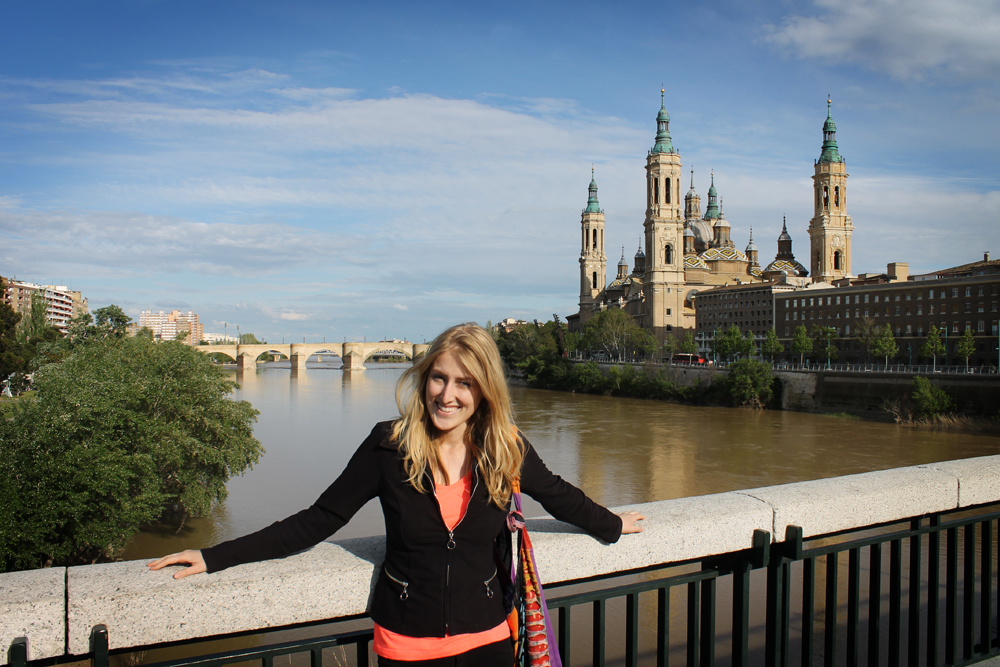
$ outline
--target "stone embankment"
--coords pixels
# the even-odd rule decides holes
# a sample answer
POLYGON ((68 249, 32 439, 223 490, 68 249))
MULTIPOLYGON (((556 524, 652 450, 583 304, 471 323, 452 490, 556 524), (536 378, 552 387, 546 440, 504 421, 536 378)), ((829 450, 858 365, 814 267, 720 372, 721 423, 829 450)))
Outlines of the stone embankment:
MULTIPOLYGON (((364 614, 385 546, 381 537, 327 542, 288 558, 236 567, 222 572, 173 580, 170 570, 151 572, 139 561, 0 574, 0 641, 5 648, 17 637, 28 637, 29 660, 87 653, 90 630, 97 624, 107 625, 111 648, 124 648, 364 614)), ((884 523, 926 514, 1000 501, 1000 456, 991 456, 624 507, 644 513, 646 530, 640 534, 624 536, 616 545, 606 545, 566 524, 545 518, 528 521, 541 573, 547 583, 564 582, 662 564, 689 561, 752 547, 754 530, 764 530, 780 541, 789 525, 801 526, 806 537, 884 523)))

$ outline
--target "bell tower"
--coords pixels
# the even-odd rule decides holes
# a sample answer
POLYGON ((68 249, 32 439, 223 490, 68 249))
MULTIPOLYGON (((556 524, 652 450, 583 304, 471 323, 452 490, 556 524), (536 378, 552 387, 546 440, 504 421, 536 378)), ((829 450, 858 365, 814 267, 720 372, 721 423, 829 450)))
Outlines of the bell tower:
POLYGON ((845 160, 839 153, 836 138, 836 126, 832 118, 832 101, 828 99, 828 116, 823 127, 824 138, 820 159, 815 163, 814 184, 814 215, 809 224, 809 231, 811 244, 810 257, 811 272, 814 282, 830 282, 851 276, 851 237, 853 230, 852 221, 846 210, 846 181, 848 177, 845 160))
POLYGON ((604 250, 604 238, 605 220, 604 213, 599 206, 597 194, 597 186, 592 167, 592 180, 589 186, 588 206, 583 210, 581 219, 582 235, 581 253, 579 259, 581 271, 580 313, 582 318, 589 319, 584 313, 591 311, 596 304, 598 295, 606 287, 606 270, 607 260, 604 250))
POLYGON ((647 205, 644 225, 646 266, 643 279, 645 302, 643 326, 662 342, 668 331, 682 323, 684 268, 684 209, 681 194, 681 158, 672 144, 669 128, 669 115, 666 110, 664 99, 665 89, 661 89, 661 108, 657 117, 657 131, 654 145, 647 157, 647 205))

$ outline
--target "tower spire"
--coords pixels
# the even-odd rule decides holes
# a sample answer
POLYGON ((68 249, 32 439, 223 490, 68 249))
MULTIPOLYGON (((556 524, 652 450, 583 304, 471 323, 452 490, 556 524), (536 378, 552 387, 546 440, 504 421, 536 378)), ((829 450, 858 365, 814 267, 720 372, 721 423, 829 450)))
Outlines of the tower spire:
POLYGON ((652 149, 651 153, 677 153, 672 144, 671 137, 669 131, 669 115, 665 107, 665 88, 661 88, 661 108, 657 116, 657 126, 656 141, 652 149))
POLYGON ((597 193, 598 188, 596 182, 594 174, 594 168, 592 165, 592 179, 589 186, 588 204, 584 212, 587 213, 595 213, 600 212, 600 210, 597 193))
POLYGON ((819 163, 844 162, 843 157, 840 156, 836 140, 836 126, 832 117, 832 99, 828 97, 828 115, 823 127, 823 134, 824 138, 821 155, 819 159, 819 163))
POLYGON ((711 184, 708 193, 708 203, 705 215, 705 219, 713 220, 719 218, 718 192, 714 184, 714 169, 711 173, 711 184))

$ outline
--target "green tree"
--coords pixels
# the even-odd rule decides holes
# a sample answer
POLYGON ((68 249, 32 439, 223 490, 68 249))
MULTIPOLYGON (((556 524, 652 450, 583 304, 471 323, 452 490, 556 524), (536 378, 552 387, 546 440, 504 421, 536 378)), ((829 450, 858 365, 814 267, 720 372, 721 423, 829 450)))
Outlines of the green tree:
POLYGON ((916 414, 921 417, 933 417, 943 413, 954 411, 954 402, 944 389, 934 386, 927 378, 920 376, 914 376, 911 386, 911 398, 914 404, 916 414))
POLYGON ((263 344, 267 341, 258 340, 256 336, 252 333, 244 333, 239 336, 239 343, 247 345, 254 344, 263 344))
POLYGON ((837 348, 833 345, 832 340, 836 334, 836 329, 832 327, 824 327, 813 324, 811 334, 814 343, 813 347, 818 361, 825 361, 828 369, 830 366, 830 361, 837 358, 838 354, 837 348))
POLYGON ((773 397, 773 375, 768 364, 758 360, 745 358, 737 361, 730 365, 727 383, 734 402, 740 406, 763 410, 773 397))
POLYGON ((752 331, 748 330, 744 336, 740 337, 736 348, 737 354, 745 358, 752 357, 756 351, 756 343, 752 331))
POLYGON ((228 398, 235 385, 228 375, 191 347, 175 342, 157 343, 142 337, 110 337, 79 345, 59 363, 46 364, 35 372, 35 395, 17 400, 0 421, 0 541, 0 569, 9 570, 94 562, 114 558, 142 524, 155 520, 176 507, 182 517, 203 515, 226 496, 225 481, 256 463, 262 450, 251 429, 257 413, 249 403, 228 398))
POLYGON ((945 352, 945 347, 940 335, 940 330, 931 324, 925 344, 920 348, 919 355, 925 358, 931 357, 933 362, 932 368, 936 372, 936 360, 937 356, 944 356, 945 352))
POLYGON ((974 333, 971 328, 966 328, 956 346, 956 353, 965 360, 966 369, 968 370, 969 366, 969 358, 975 351, 975 346, 974 333))
POLYGON ((694 339, 694 334, 690 331, 686 331, 683 336, 679 350, 685 354, 698 354, 698 347, 694 339))
POLYGON ((17 327, 16 341, 20 356, 23 361, 20 371, 14 373, 11 379, 12 390, 21 391, 28 387, 27 375, 41 365, 59 358, 55 345, 63 335, 49 323, 47 315, 47 306, 42 296, 36 291, 31 294, 30 308, 26 317, 22 317, 17 327))
POLYGON ((744 351, 745 347, 744 338, 742 333, 736 325, 732 324, 724 333, 719 330, 715 331, 713 339, 714 344, 713 351, 722 356, 727 360, 733 355, 739 355, 744 351))
POLYGON ((657 346, 656 339, 635 323, 634 319, 626 311, 616 308, 608 308, 598 313, 587 322, 583 334, 583 344, 587 349, 604 351, 611 359, 622 359, 631 354, 647 354, 655 351, 657 346))
POLYGON ((677 338, 671 334, 667 334, 660 348, 660 359, 667 358, 668 363, 672 363, 673 356, 679 345, 677 338))
POLYGON ((866 351, 867 362, 870 363, 874 344, 881 332, 881 328, 874 317, 866 316, 855 321, 855 336, 861 340, 866 351))
POLYGON ((885 358, 885 367, 887 370, 889 358, 895 356, 898 352, 898 347, 895 341, 890 325, 887 323, 879 331, 878 335, 873 342, 871 350, 873 354, 885 358))
POLYGON ((813 350, 813 341, 809 336, 804 325, 799 325, 795 330, 791 346, 792 352, 800 354, 800 364, 803 363, 805 354, 811 354, 813 350))
MULTIPOLYGON (((0 302, 0 385, 12 375, 24 373, 27 365, 27 360, 17 334, 17 326, 22 316, 5 303, 0 302)), ((0 281, 0 293, 4 286, 0 281)))
POLYGON ((777 334, 774 328, 772 328, 767 331, 766 337, 761 346, 760 350, 762 355, 767 355, 773 364, 774 356, 783 352, 784 348, 783 344, 779 341, 777 334))

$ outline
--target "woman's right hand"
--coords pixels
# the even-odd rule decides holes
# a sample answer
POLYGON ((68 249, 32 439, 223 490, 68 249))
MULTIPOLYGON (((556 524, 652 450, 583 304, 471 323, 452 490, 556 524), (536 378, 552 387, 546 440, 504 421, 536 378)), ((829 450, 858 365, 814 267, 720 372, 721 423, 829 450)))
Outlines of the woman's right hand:
POLYGON ((200 550, 187 550, 182 552, 169 555, 148 563, 147 566, 153 570, 157 570, 169 565, 182 564, 186 564, 189 566, 173 574, 173 578, 180 579, 190 575, 205 572, 207 571, 207 566, 200 550))

